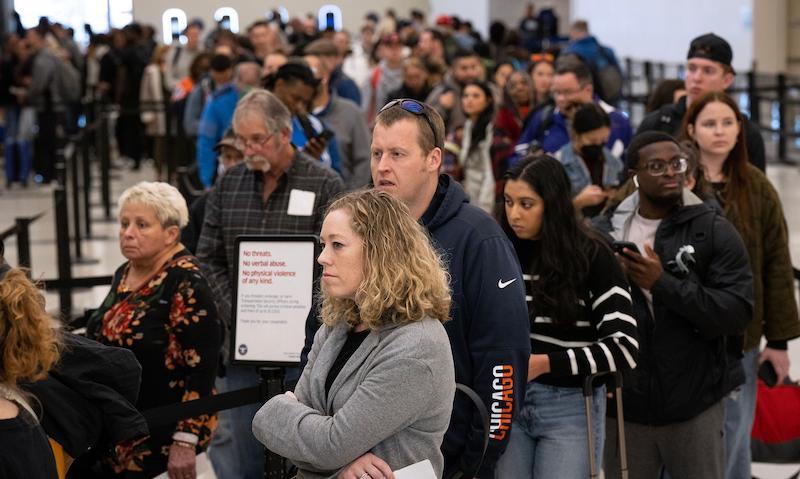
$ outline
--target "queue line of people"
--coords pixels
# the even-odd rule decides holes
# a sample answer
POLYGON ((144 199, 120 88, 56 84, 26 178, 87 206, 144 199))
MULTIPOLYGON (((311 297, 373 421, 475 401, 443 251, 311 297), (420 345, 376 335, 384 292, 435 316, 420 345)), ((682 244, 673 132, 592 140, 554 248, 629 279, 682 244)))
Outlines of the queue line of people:
MULTIPOLYGON (((596 451, 588 451, 578 384, 582 376, 599 371, 625 372, 626 431, 632 477, 738 477, 749 472, 747 435, 753 417, 756 364, 771 361, 781 380, 788 372, 787 341, 800 335, 788 253, 788 236, 778 196, 758 167, 759 145, 735 103, 723 91, 733 79, 731 46, 713 33, 693 40, 687 55, 687 96, 646 118, 635 137, 626 117, 596 95, 594 73, 584 57, 536 58, 527 76, 500 62, 490 83, 480 55, 465 49, 453 54, 451 69, 425 99, 398 98, 380 106, 389 91, 420 93, 420 86, 396 81, 408 72, 418 75, 420 63, 402 59, 402 38, 393 32, 379 43, 384 62, 378 67, 364 120, 374 124, 369 153, 345 175, 332 159, 342 151, 313 114, 329 113, 334 85, 344 85, 328 43, 307 41, 306 59, 291 59, 272 48, 278 31, 268 25, 255 59, 219 31, 217 47, 237 52, 236 83, 207 98, 200 117, 197 146, 213 152, 202 173, 208 191, 193 225, 188 225, 189 209, 175 189, 162 183, 143 184, 126 191, 120 201, 120 246, 126 259, 105 302, 89 321, 90 337, 134 351, 143 370, 139 408, 209 395, 216 375, 215 356, 227 347, 235 239, 238 234, 323 234, 322 328, 315 310, 309 316, 298 389, 270 401, 258 415, 256 405, 219 414, 191 419, 117 445, 108 467, 122 477, 145 477, 166 469, 171 478, 194 477, 196 455, 207 449, 220 477, 260 477, 263 466, 262 445, 306 444, 311 449, 286 448, 301 477, 392 477, 391 470, 427 458, 441 476, 506 477, 587 474, 590 453, 615 473, 614 429, 606 431, 604 391, 600 386, 594 396, 596 451), (449 294, 402 303, 369 304, 367 290, 376 287, 369 264, 381 264, 392 251, 370 247, 374 232, 359 224, 384 213, 397 219, 382 226, 381 234, 406 246, 410 235, 428 265, 404 264, 404 273, 427 285, 440 273, 449 276, 449 294), (440 343, 446 333, 451 354, 438 356, 426 379, 381 374, 381 361, 353 372, 354 362, 385 338, 400 355, 442 352, 441 345, 403 349, 413 331, 425 327, 440 343), (369 390, 374 381, 402 391, 425 379, 437 396, 427 415, 398 395, 391 419, 403 425, 384 431, 385 399, 369 390), (494 415, 487 454, 477 471, 484 433, 470 404, 445 387, 451 379, 474 388, 494 415), (294 189, 312 193, 315 207, 308 216, 288 214, 288 197, 294 189), (352 390, 332 403, 329 396, 341 373, 359 373, 352 390), (180 229, 193 226, 197 258, 182 248, 180 229), (218 172, 215 150, 243 158, 218 172), (355 406, 377 414, 368 421, 342 418, 355 406), (650 132, 680 124, 684 144, 669 134, 650 132), (428 437, 419 437, 411 424, 437 425, 428 437), (211 136, 208 117, 216 104, 222 110, 211 136), (540 412, 555 396, 564 400, 542 416, 540 412), (333 200, 369 180, 373 186, 333 200), (548 71, 552 67, 552 87, 540 88, 548 71), (319 428, 328 428, 329 442, 318 441, 319 428), (275 422, 293 418, 294 424, 275 429, 275 422), (757 350, 762 333, 768 338, 767 349, 757 350), (156 315, 148 315, 149 303, 158 300, 156 315), (433 240, 423 248, 418 232, 433 240), (163 361, 152 350, 167 347, 163 361), (593 216, 598 234, 584 222, 593 216), (403 437, 416 446, 400 448, 403 437), (362 278, 343 272, 363 270, 362 278)), ((223 363, 224 377, 215 381, 220 392, 255 385, 255 370, 223 363)), ((210 64, 233 72, 233 61, 226 51, 211 56, 210 64)), ((408 296, 405 283, 389 282, 380 289, 391 297, 408 296)))

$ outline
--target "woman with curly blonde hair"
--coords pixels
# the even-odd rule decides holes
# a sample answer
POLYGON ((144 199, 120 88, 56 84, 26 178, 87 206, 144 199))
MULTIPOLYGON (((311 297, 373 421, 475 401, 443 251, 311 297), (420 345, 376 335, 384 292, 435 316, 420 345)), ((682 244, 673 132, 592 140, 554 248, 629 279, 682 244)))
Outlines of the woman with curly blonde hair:
POLYGON ((0 477, 24 477, 33 479, 58 477, 53 452, 32 408, 18 386, 19 382, 37 381, 47 376, 47 372, 58 362, 60 340, 50 318, 46 313, 44 299, 41 293, 22 271, 11 267, 0 257, 0 477))
POLYGON ((295 390, 273 398, 260 409, 253 422, 254 435, 270 449, 294 462, 299 468, 298 478, 338 477, 343 479, 394 478, 392 471, 426 459, 430 460, 438 476, 442 475, 443 457, 439 449, 449 422, 455 389, 454 368, 448 337, 442 324, 449 319, 450 295, 447 272, 421 226, 411 217, 406 206, 388 194, 375 190, 363 190, 348 195, 331 204, 320 232, 322 251, 317 261, 322 265, 322 327, 317 331, 307 364, 295 390))

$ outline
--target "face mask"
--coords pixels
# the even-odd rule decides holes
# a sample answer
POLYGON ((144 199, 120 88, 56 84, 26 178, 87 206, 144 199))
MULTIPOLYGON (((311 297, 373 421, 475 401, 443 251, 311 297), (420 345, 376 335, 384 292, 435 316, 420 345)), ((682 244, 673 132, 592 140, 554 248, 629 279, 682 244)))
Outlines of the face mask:
POLYGON ((582 158, 589 160, 595 160, 603 157, 603 149, 604 145, 600 144, 601 145, 585 145, 581 147, 580 152, 582 158))

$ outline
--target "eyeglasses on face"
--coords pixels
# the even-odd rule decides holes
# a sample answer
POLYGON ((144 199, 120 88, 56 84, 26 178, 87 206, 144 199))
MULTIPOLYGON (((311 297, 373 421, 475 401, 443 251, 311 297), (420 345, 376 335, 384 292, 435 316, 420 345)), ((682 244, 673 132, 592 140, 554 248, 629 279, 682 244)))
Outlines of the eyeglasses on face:
POLYGON ((421 116, 425 121, 429 127, 434 139, 434 146, 438 145, 438 140, 435 128, 425 110, 426 108, 424 103, 411 99, 396 99, 386 104, 379 112, 379 114, 386 110, 396 106, 398 106, 404 110, 417 116, 421 116))
POLYGON ((258 134, 249 138, 245 138, 238 136, 235 137, 234 142, 235 147, 241 151, 244 151, 247 147, 254 148, 258 148, 263 146, 273 135, 262 135, 258 134))
POLYGON ((672 169, 673 173, 678 174, 685 173, 688 168, 688 163, 687 159, 678 157, 670 160, 654 159, 649 160, 644 166, 649 175, 656 177, 664 175, 667 171, 668 167, 672 169))

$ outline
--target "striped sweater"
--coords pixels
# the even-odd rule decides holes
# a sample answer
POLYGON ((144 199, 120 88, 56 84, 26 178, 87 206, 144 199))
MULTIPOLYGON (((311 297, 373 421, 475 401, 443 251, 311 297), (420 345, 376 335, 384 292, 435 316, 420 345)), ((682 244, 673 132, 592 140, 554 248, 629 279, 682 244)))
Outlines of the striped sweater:
POLYGON ((572 325, 558 325, 552 318, 538 313, 531 294, 532 285, 539 280, 534 264, 540 249, 539 241, 516 241, 515 246, 523 269, 530 322, 530 335, 533 354, 549 354, 551 373, 537 377, 535 381, 546 384, 565 387, 582 387, 582 377, 596 372, 625 370, 635 368, 639 347, 636 321, 632 315, 632 306, 628 283, 613 253, 606 248, 598 248, 585 283, 585 289, 579 293, 579 302, 584 313, 572 325))

